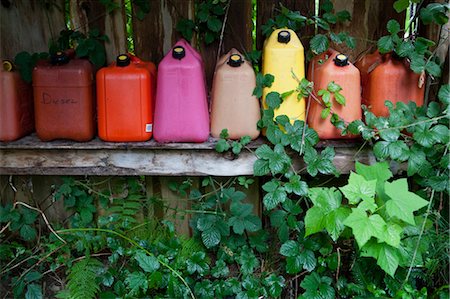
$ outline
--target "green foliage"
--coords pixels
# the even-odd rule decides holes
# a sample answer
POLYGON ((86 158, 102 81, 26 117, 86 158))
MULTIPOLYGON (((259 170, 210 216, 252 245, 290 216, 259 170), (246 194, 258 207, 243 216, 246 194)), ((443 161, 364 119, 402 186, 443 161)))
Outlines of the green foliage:
POLYGON ((231 148, 231 152, 235 155, 239 155, 242 150, 245 146, 251 142, 251 137, 249 136, 242 136, 240 139, 236 140, 230 140, 229 137, 228 131, 227 129, 223 129, 220 134, 220 138, 217 142, 215 148, 216 152, 223 153, 229 151, 231 148))
POLYGON ((90 258, 86 258, 74 264, 70 269, 68 276, 68 284, 67 286, 70 292, 70 298, 82 299, 95 298, 97 293, 100 291, 100 287, 96 280, 97 274, 99 270, 102 266, 101 262, 96 259, 90 258))
POLYGON ((229 6, 228 0, 206 0, 196 4, 195 9, 195 16, 194 20, 186 19, 182 19, 177 23, 176 30, 181 33, 184 38, 190 41, 196 33, 199 38, 199 40, 208 45, 215 41, 220 37, 220 33, 222 29, 225 14, 228 4, 229 6))

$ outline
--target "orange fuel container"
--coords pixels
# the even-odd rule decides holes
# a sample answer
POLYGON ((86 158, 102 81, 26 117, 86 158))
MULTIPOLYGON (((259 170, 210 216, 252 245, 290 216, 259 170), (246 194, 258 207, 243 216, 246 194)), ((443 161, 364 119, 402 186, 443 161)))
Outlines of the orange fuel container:
POLYGON ((367 105, 366 94, 367 89, 365 88, 367 84, 368 76, 371 71, 382 62, 382 56, 377 49, 375 52, 369 54, 363 55, 360 59, 359 58, 355 64, 355 66, 359 69, 361 76, 362 98, 362 103, 366 105, 367 105))
POLYGON ((318 55, 314 56, 311 60, 308 65, 307 76, 308 81, 313 81, 313 77, 316 73, 316 69, 322 65, 329 59, 334 59, 334 58, 338 53, 339 52, 331 48, 328 49, 328 50, 318 55))
POLYGON ((39 138, 44 141, 48 141, 56 139, 68 139, 78 141, 86 141, 90 140, 94 137, 95 129, 94 113, 95 109, 95 103, 93 99, 93 74, 92 67, 89 61, 82 59, 70 59, 63 53, 59 52, 51 58, 51 63, 42 63, 35 67, 33 71, 33 86, 35 110, 35 118, 36 132, 39 138))
POLYGON ((415 102, 418 107, 423 105, 425 87, 423 83, 424 81, 420 74, 414 73, 410 68, 408 63, 405 59, 394 57, 394 55, 387 54, 384 55, 380 64, 374 68, 372 72, 369 72, 364 92, 369 110, 378 117, 389 115, 389 111, 385 104, 386 99, 390 101, 395 105, 398 102, 402 102, 407 103, 411 101, 415 102))
POLYGON ((259 131, 257 128, 257 123, 260 118, 260 109, 259 100, 252 94, 256 84, 256 79, 254 71, 250 63, 244 60, 241 53, 233 49, 218 60, 214 77, 211 97, 212 101, 211 110, 211 135, 216 138, 220 137, 221 129, 228 129, 229 139, 238 139, 246 135, 254 139, 259 136, 259 131))
MULTIPOLYGON (((348 57, 342 54, 337 54, 334 60, 329 59, 321 66, 316 69, 316 73, 314 81, 314 87, 315 95, 321 89, 327 89, 328 84, 333 81, 342 87, 340 93, 344 96, 346 101, 344 106, 336 102, 333 94, 330 99, 332 106, 332 111, 340 116, 346 122, 351 122, 362 118, 360 84, 360 75, 359 70, 348 61, 348 57)), ((320 139, 329 139, 354 138, 357 136, 351 135, 342 136, 340 131, 330 122, 331 114, 325 119, 322 119, 321 114, 324 107, 315 100, 311 100, 309 113, 307 119, 310 127, 317 131, 320 139)))
POLYGON ((99 137, 103 140, 106 141, 121 142, 144 141, 151 139, 153 128, 153 118, 156 72, 156 68, 154 64, 150 62, 145 62, 132 55, 123 54, 118 56, 116 62, 107 67, 100 69, 96 74, 97 94, 98 124, 99 137))
POLYGON ((4 67, 0 73, 0 141, 12 141, 20 138, 34 131, 34 121, 33 100, 31 84, 28 84, 22 80, 18 72, 12 70, 12 64, 8 61, 3 62, 4 67))

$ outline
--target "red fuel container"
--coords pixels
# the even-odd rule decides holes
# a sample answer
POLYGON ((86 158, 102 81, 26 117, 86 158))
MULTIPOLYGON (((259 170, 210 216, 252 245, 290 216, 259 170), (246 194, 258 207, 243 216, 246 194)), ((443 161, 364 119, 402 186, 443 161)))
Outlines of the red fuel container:
POLYGON ((11 70, 13 65, 8 61, 4 61, 3 65, 8 67, 0 72, 0 141, 12 141, 20 138, 34 131, 34 123, 33 100, 32 89, 31 84, 28 84, 22 80, 19 73, 11 70))
POLYGON ((97 73, 97 100, 99 137, 103 140, 107 141, 120 142, 145 141, 151 139, 153 128, 153 118, 156 72, 156 68, 154 64, 150 62, 145 62, 134 56, 123 54, 118 56, 116 62, 107 67, 100 69, 97 73))
POLYGON ((90 140, 94 137, 95 129, 95 123, 94 119, 95 111, 95 103, 93 99, 93 74, 92 67, 89 61, 82 59, 70 59, 63 53, 59 52, 51 59, 51 63, 44 63, 37 65, 33 71, 33 84, 35 111, 35 118, 36 132, 39 138, 44 141, 48 141, 56 139, 68 139, 78 141, 86 141, 90 140))
POLYGON ((405 59, 389 54, 385 54, 382 59, 382 62, 371 71, 368 75, 366 84, 363 87, 363 95, 370 111, 378 117, 382 116, 385 117, 389 115, 389 111, 385 104, 386 99, 390 101, 395 105, 398 102, 402 102, 407 103, 411 101, 415 102, 417 106, 422 106, 424 101, 424 94, 425 90, 424 81, 420 74, 414 73, 405 59))

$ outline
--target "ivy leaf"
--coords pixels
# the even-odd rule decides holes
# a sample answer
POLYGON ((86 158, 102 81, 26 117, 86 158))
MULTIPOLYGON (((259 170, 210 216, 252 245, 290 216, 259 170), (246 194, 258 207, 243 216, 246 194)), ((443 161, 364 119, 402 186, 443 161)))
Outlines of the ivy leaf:
POLYGON ((25 299, 41 299, 43 298, 42 289, 40 285, 32 283, 27 286, 27 291, 25 295, 25 299))
POLYGON ((383 234, 384 238, 383 240, 388 244, 393 247, 398 248, 400 245, 401 237, 402 231, 403 233, 403 228, 397 224, 389 222, 388 222, 386 226, 385 232, 383 234))
POLYGON ((316 150, 312 147, 306 147, 305 151, 304 160, 307 165, 307 169, 308 173, 312 176, 316 176, 318 172, 324 174, 328 174, 335 173, 336 169, 332 162, 335 154, 334 149, 330 147, 328 147, 321 152, 319 155, 316 150))
POLYGON ((324 276, 320 276, 315 271, 309 275, 305 276, 300 285, 304 290, 305 288, 305 292, 300 298, 312 298, 331 299, 335 298, 335 289, 331 286, 332 280, 330 277, 324 276))
POLYGON ((351 213, 344 222, 344 224, 352 229, 354 235, 359 247, 362 248, 367 242, 371 237, 375 237, 379 239, 383 239, 382 235, 385 229, 386 223, 380 215, 376 214, 372 215, 368 217, 366 212, 358 208, 353 208, 351 213))
POLYGON ((138 251, 135 256, 135 258, 138 262, 140 267, 146 272, 150 273, 155 271, 159 269, 160 265, 158 259, 154 256, 150 256, 146 254, 146 253, 142 251, 138 251))
POLYGON ((129 274, 128 274, 125 280, 126 285, 127 285, 130 290, 130 295, 138 295, 141 288, 144 293, 147 291, 148 287, 148 281, 146 275, 142 272, 134 272, 129 274))
POLYGON ((262 224, 260 218, 255 215, 251 215, 253 207, 253 205, 249 204, 236 203, 232 203, 230 210, 233 215, 228 221, 228 225, 232 226, 233 230, 236 234, 242 235, 246 229, 249 232, 255 232, 261 229, 262 224))
POLYGON ((387 28, 388 32, 392 34, 392 35, 396 35, 400 30, 400 25, 396 20, 390 19, 387 24, 387 28))
POLYGON ((373 202, 375 194, 377 180, 370 180, 368 181, 361 175, 351 172, 349 179, 349 183, 345 186, 340 188, 340 189, 348 200, 350 204, 357 204, 361 200, 365 200, 373 202))
POLYGON ((312 51, 316 54, 320 54, 324 52, 328 49, 329 45, 329 41, 326 35, 321 34, 317 34, 311 39, 310 43, 310 47, 312 51))
POLYGON ((372 180, 376 180, 377 182, 376 192, 379 196, 384 194, 384 183, 393 176, 393 175, 389 168, 389 164, 386 162, 381 162, 375 163, 371 165, 366 165, 359 162, 356 162, 355 166, 356 172, 364 177, 368 181, 372 180))
POLYGON ((394 49, 394 44, 393 40, 391 36, 382 36, 378 41, 377 45, 380 53, 383 54, 390 52, 394 49))
POLYGON ((418 210, 428 204, 428 202, 419 196, 412 192, 408 191, 407 179, 399 179, 390 183, 388 182, 385 183, 385 192, 391 199, 386 202, 386 211, 388 215, 404 221, 411 225, 415 225, 414 217, 413 212, 418 210))
POLYGON ((209 29, 214 32, 220 32, 220 31, 222 27, 222 21, 216 17, 209 16, 207 23, 208 30, 209 29))
POLYGON ((215 147, 215 150, 220 153, 224 152, 230 149, 230 144, 224 139, 220 139, 217 143, 215 147))
POLYGON ((281 98, 279 93, 277 92, 269 92, 271 93, 267 94, 266 99, 265 98, 267 105, 272 109, 278 109, 281 103, 281 98))

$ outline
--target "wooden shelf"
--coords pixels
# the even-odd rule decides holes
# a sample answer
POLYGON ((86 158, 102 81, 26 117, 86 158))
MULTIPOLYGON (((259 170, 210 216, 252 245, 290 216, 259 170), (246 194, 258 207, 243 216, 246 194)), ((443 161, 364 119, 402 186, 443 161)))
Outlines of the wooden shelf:
MULTIPOLYGON (((263 138, 258 139, 250 143, 248 147, 251 150, 244 150, 237 158, 230 154, 219 154, 214 149, 217 140, 210 138, 206 143, 175 143, 161 144, 152 140, 147 142, 118 143, 104 142, 98 139, 83 143, 59 140, 50 142, 41 142, 34 133, 17 141, 5 143, 0 141, 0 175, 95 175, 116 176, 138 175, 161 176, 204 176, 208 175, 219 176, 253 175, 253 167, 256 157, 252 151, 265 142, 263 138)), ((347 173, 353 169, 355 159, 367 163, 374 160, 369 151, 364 150, 358 151, 360 143, 353 141, 331 141, 319 143, 318 148, 330 145, 335 147, 336 155, 334 162, 337 168, 343 173, 347 173)), ((295 168, 303 169, 303 161, 299 158, 294 160, 295 168)))

